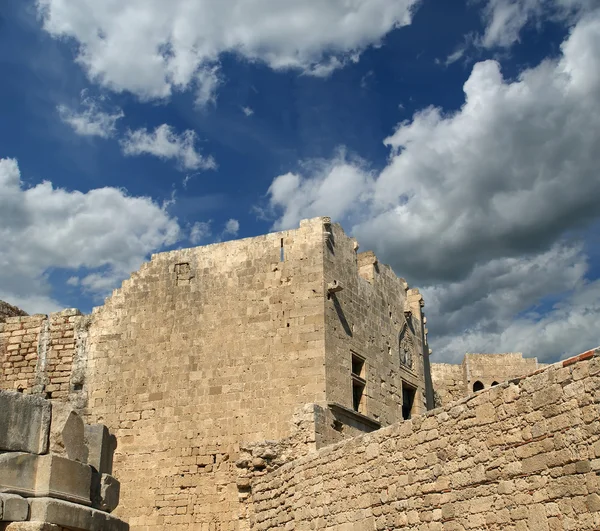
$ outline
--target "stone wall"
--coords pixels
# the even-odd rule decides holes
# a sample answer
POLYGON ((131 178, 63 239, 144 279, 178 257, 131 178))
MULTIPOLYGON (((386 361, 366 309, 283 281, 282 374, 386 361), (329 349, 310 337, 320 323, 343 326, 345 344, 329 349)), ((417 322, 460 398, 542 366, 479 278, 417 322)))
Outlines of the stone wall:
POLYGON ((28 315, 26 312, 15 306, 11 305, 4 301, 0 300, 0 323, 4 322, 7 318, 17 316, 24 316, 28 315))
POLYGON ((247 529, 252 511, 247 502, 251 480, 322 446, 374 430, 425 411, 424 356, 426 346, 422 296, 369 253, 357 253, 357 243, 326 217, 301 221, 300 228, 247 239, 155 255, 88 317, 73 309, 48 316, 13 317, 0 327, 0 387, 68 401, 82 412, 88 422, 106 424, 121 440, 115 458, 124 494, 118 512, 136 529, 147 531, 167 529, 247 529), (354 383, 364 383, 361 403, 357 406, 354 383), (362 359, 361 370, 352 359, 362 359))
MULTIPOLYGON (((296 435, 294 416, 303 404, 325 401, 324 345, 323 226, 321 218, 303 223, 299 230, 275 233, 259 237, 155 255, 93 314, 88 339, 87 418, 93 422, 102 421, 114 430, 121 444, 115 457, 124 492, 119 510, 135 529, 235 529, 243 515, 239 499, 244 497, 243 487, 237 487, 239 447, 264 440, 282 440, 296 435)), ((314 446, 314 422, 311 434, 303 438, 304 445, 314 446)))
POLYGON ((73 400, 78 406, 84 382, 84 369, 85 345, 90 318, 82 315, 78 310, 70 309, 48 315, 41 315, 10 317, 0 324, 0 389, 21 391, 27 394, 35 394, 54 399, 58 398, 73 400))
POLYGON ((494 385, 531 373, 546 365, 538 363, 537 358, 524 358, 521 353, 482 354, 466 353, 460 365, 440 363, 432 363, 430 372, 436 396, 436 406, 446 405, 479 390, 486 389, 494 385))
POLYGON ((537 358, 524 358, 521 353, 484 354, 466 353, 463 361, 466 387, 471 392, 473 392, 473 385, 477 382, 481 382, 484 388, 488 388, 494 384, 503 382, 513 378, 519 377, 533 372, 539 368, 537 358))
POLYGON ((466 387, 464 371, 464 364, 431 363, 431 374, 435 396, 436 406, 446 405, 450 403, 465 397, 469 394, 466 387))
POLYGON ((379 263, 373 252, 357 253, 358 247, 356 240, 347 236, 338 224, 326 224, 325 282, 331 288, 325 309, 326 375, 328 400, 353 410, 352 357, 364 360, 363 377, 366 383, 359 412, 384 426, 400 421, 403 416, 403 395, 413 391, 415 396, 410 405, 410 414, 422 414, 426 409, 423 357, 425 346, 422 307, 422 298, 417 290, 409 290, 405 280, 397 277, 390 267, 379 263))
POLYGON ((510 531, 525 530, 591 530, 600 528, 600 416, 600 348, 541 370, 526 378, 504 383, 408 421, 322 449, 315 454, 301 458, 257 479, 252 486, 253 529, 338 530, 396 529, 445 530, 485 529, 510 531))

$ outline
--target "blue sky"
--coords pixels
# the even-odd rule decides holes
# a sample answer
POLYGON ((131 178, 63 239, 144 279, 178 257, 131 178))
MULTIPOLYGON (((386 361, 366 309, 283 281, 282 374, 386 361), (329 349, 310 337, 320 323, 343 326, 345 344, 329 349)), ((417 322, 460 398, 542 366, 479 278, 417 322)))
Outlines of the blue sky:
POLYGON ((142 1, 42 0, 0 4, 0 298, 33 313, 73 306, 88 312, 152 253, 295 227, 301 218, 329 215, 425 294, 431 345, 437 360, 458 361, 465 352, 519 351, 549 361, 599 345, 596 321, 600 313, 600 223, 597 212, 600 186, 600 13, 593 0, 334 0, 330 2, 258 0, 174 0, 168 4, 142 1))

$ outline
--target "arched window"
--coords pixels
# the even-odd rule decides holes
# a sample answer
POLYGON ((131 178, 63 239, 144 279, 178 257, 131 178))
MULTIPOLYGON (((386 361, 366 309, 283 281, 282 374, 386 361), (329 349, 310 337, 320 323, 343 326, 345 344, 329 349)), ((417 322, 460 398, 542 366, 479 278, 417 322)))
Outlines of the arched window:
POLYGON ((476 381, 473 385, 473 392, 476 392, 484 389, 484 384, 480 381, 476 381))
POLYGON ((494 386, 498 385, 499 383, 497 381, 493 381, 491 385, 494 386))

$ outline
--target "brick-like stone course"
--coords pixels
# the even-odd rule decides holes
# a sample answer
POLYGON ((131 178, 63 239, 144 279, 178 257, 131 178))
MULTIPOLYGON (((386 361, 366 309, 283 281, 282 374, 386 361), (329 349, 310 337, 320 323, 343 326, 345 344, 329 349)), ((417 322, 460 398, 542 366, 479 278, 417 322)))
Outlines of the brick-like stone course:
POLYGON ((252 487, 252 529, 389 530, 403 528, 437 531, 480 529, 513 531, 528 530, 600 530, 600 357, 600 349, 569 361, 553 365, 528 377, 507 382, 411 420, 325 448, 287 464, 271 473, 256 479, 252 487))
POLYGON ((0 324, 0 389, 21 391, 27 394, 35 394, 54 399, 75 398, 75 394, 83 389, 83 376, 76 382, 74 378, 74 360, 77 355, 78 347, 86 336, 89 317, 74 309, 68 309, 48 315, 19 316, 7 318, 5 322, 0 324))

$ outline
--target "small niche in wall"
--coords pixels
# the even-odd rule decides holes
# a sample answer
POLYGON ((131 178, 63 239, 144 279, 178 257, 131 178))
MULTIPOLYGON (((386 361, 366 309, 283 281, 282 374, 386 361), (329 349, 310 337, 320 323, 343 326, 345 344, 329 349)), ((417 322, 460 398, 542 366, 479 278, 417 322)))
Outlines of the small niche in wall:
POLYGON ((284 240, 285 239, 281 238, 280 243, 280 262, 283 262, 285 258, 284 251, 284 240))
POLYGON ((480 381, 476 381, 473 385, 473 392, 476 392, 484 389, 484 384, 480 381))
POLYGON ((176 281, 177 285, 183 285, 190 284, 193 275, 191 271, 190 263, 179 263, 175 265, 174 269, 176 276, 176 281))

